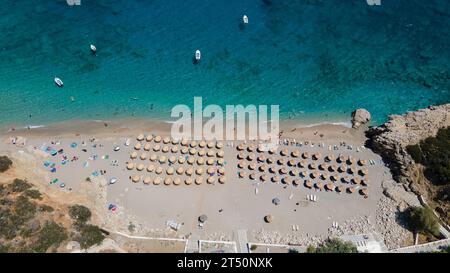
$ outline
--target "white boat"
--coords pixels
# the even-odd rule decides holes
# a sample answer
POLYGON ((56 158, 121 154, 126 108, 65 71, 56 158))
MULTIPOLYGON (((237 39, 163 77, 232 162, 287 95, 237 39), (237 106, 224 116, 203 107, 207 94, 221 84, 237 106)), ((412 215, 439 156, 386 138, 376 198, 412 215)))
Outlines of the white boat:
POLYGON ((198 61, 201 59, 201 54, 200 50, 196 50, 195 55, 195 60, 198 61))
POLYGON ((109 182, 110 185, 111 183, 111 185, 116 183, 118 181, 117 178, 111 178, 109 182))
POLYGON ((245 14, 243 17, 243 22, 244 24, 248 24, 249 23, 248 18, 247 14, 246 16, 245 14))
POLYGON ((119 151, 120 150, 120 146, 116 146, 114 149, 114 151, 119 151))
POLYGON ((126 139, 125 144, 125 146, 129 146, 131 141, 129 140, 131 139, 126 139))
POLYGON ((56 77, 54 79, 55 84, 59 87, 63 87, 64 83, 63 82, 60 78, 56 77))
POLYGON ((92 44, 90 46, 91 51, 94 53, 97 51, 96 46, 92 44))

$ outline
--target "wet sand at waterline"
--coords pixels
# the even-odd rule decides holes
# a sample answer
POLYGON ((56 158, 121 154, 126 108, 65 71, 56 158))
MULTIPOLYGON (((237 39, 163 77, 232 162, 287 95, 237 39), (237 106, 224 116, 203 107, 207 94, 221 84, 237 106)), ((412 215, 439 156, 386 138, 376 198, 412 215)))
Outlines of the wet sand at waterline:
MULTIPOLYGON (((361 147, 364 141, 363 133, 338 125, 323 125, 298 129, 287 123, 281 124, 282 137, 301 142, 302 146, 282 145, 273 156, 266 152, 265 157, 283 158, 279 152, 287 148, 286 162, 291 159, 290 154, 294 149, 311 155, 306 160, 300 157, 295 161, 305 160, 308 167, 312 162, 319 166, 327 154, 337 158, 341 154, 359 160, 375 160, 378 164, 361 167, 354 163, 356 175, 343 174, 339 176, 358 177, 358 170, 364 168, 369 171, 365 179, 369 182, 367 199, 358 192, 363 186, 342 183, 343 192, 308 189, 303 184, 304 180, 318 182, 321 178, 306 178, 297 186, 269 181, 261 182, 258 177, 265 173, 270 178, 277 175, 257 170, 248 170, 247 166, 253 162, 259 167, 262 163, 246 160, 246 170, 239 169, 236 146, 242 142, 223 142, 223 148, 201 148, 196 145, 195 162, 191 165, 186 162, 167 165, 171 155, 188 159, 190 151, 185 155, 181 154, 182 144, 162 143, 170 129, 170 124, 157 121, 136 121, 94 122, 72 122, 28 130, 24 129, 1 133, 0 153, 34 160, 42 175, 40 183, 68 195, 85 194, 86 183, 100 183, 105 186, 96 189, 106 191, 106 199, 99 214, 110 214, 117 218, 122 218, 121 225, 104 227, 114 230, 127 231, 128 216, 133 216, 133 224, 147 231, 167 230, 166 221, 171 220, 182 225, 174 236, 180 237, 191 234, 203 239, 233 239, 233 234, 239 230, 247 230, 250 241, 258 240, 251 235, 260 230, 271 231, 293 235, 326 235, 333 222, 343 223, 356 217, 367 216, 371 223, 375 223, 375 215, 377 203, 381 196, 381 181, 389 176, 388 169, 379 163, 381 159, 369 150, 361 147), (185 185, 186 173, 170 175, 172 185, 164 185, 164 179, 169 176, 166 171, 172 167, 174 172, 181 167, 186 171, 191 166, 194 170, 192 185, 185 185), (138 150, 134 148, 139 134, 162 135, 160 144, 150 140, 149 151, 144 151, 145 139, 141 141, 142 147, 138 150), (207 183, 207 167, 215 168, 213 185, 207 183), (27 140, 23 146, 11 144, 11 138, 20 136, 27 140), (226 180, 224 184, 219 183, 217 170, 224 167, 226 180), (42 150, 44 146, 63 151, 52 156, 42 150), (208 218, 202 229, 198 227, 198 216, 205 214, 208 218), (208 150, 214 150, 214 165, 207 165, 208 150), (146 171, 149 165, 162 168, 161 174, 146 171), (223 166, 218 165, 218 153, 223 150, 223 166), (354 186, 356 190, 351 194, 344 192, 348 186, 354 186), (321 152, 321 159, 314 162, 312 154, 321 152), (316 195, 317 202, 308 201, 306 195, 316 195), (272 215, 272 222, 267 224, 264 220, 265 215, 272 215), (159 185, 152 184, 157 176, 163 177, 159 185), (194 183, 197 176, 202 176, 201 186, 194 183), (106 185, 112 177, 118 179, 114 185, 106 185), (129 177, 139 176, 139 183, 133 183, 129 177), (117 207, 116 213, 107 209, 110 204, 117 207), (196 160, 202 156, 206 160, 200 166, 196 160), (197 168, 204 169, 201 175, 194 174, 197 168), (135 170, 139 164, 145 165, 142 171, 135 170), (274 198, 279 198, 280 205, 272 204, 274 198), (143 180, 148 177, 151 185, 144 185, 143 180), (127 170, 127 162, 134 165, 132 170, 127 170), (137 152, 137 159, 129 158, 133 152, 137 152), (162 146, 168 146, 169 152, 163 153, 162 146), (177 176, 181 185, 172 184, 177 176), (144 161, 139 157, 143 153, 148 153, 144 161), (67 156, 67 163, 61 164, 63 156, 67 156), (158 162, 162 155, 166 157, 164 163, 158 162), (199 150, 204 150, 206 155, 198 156, 199 150), (156 157, 154 163, 149 159, 153 153, 156 157), (152 149, 158 144, 161 148, 156 152, 152 149), (172 154, 172 146, 177 146, 178 150, 172 154), (245 171, 246 176, 239 178, 239 173, 245 171), (123 145, 129 137, 130 146, 123 145), (253 173, 257 179, 248 178, 253 173), (291 230, 293 225, 299 230, 291 230), (340 145, 343 140, 347 146, 340 145), (121 150, 113 151, 118 146, 121 150), (56 172, 51 172, 52 165, 56 172), (354 147, 350 151, 348 145, 354 147)), ((284 165, 288 172, 297 168, 284 165)), ((315 171, 306 168, 307 176, 315 171)), ((324 179, 323 185, 330 183, 329 179, 324 179)), ((329 171, 316 169, 319 174, 329 171)), ((112 222, 102 221, 107 225, 112 222)))

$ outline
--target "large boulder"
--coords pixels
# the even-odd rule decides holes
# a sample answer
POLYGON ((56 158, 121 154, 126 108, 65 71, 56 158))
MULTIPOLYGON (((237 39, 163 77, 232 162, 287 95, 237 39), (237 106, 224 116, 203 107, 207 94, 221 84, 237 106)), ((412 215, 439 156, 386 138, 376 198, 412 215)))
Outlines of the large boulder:
POLYGON ((358 109, 353 112, 352 113, 352 126, 354 129, 358 129, 361 126, 370 122, 371 118, 371 114, 365 109, 358 109))

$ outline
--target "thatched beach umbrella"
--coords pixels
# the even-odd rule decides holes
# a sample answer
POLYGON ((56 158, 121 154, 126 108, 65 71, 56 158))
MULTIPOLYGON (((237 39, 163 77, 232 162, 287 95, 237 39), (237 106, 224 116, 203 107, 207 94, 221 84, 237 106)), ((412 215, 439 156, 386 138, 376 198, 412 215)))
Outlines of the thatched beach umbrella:
POLYGON ((140 176, 136 175, 132 177, 132 182, 137 183, 140 181, 140 176))
POLYGON ((157 136, 154 138, 154 142, 156 143, 160 143, 162 138, 160 137, 162 136, 157 136))
POLYGON ((284 177, 282 180, 283 184, 287 184, 287 185, 291 184, 291 178, 289 177, 284 177))
POLYGON ((268 157, 266 161, 268 164, 273 164, 274 162, 274 158, 272 157, 268 157))
POLYGON ((361 195, 366 196, 368 196, 368 192, 369 193, 367 188, 364 188, 359 191, 361 195))
POLYGON ((178 146, 172 146, 171 149, 172 154, 173 153, 177 153, 179 149, 178 150, 178 146))
POLYGON ((286 162, 285 159, 281 158, 279 160, 278 158, 277 164, 280 165, 285 165, 286 162))
POLYGON ((328 165, 329 164, 323 163, 319 165, 319 169, 322 170, 327 170, 328 169, 328 165))
POLYGON ((190 150, 186 147, 183 147, 181 150, 181 154, 187 154, 189 151, 190 150))
POLYGON ((367 160, 361 159, 358 161, 358 165, 363 166, 367 165, 367 160))
POLYGON ((247 151, 250 152, 254 152, 255 150, 255 146, 252 144, 251 144, 247 147, 247 151))
POLYGON ((351 182, 356 185, 362 184, 361 183, 361 179, 357 177, 353 177, 355 178, 352 178, 351 182))
POLYGON ((191 185, 193 181, 192 178, 188 177, 185 179, 185 184, 187 185, 191 185))
POLYGON ((271 223, 273 220, 273 216, 271 215, 267 215, 264 217, 264 221, 267 223, 271 223))
POLYGON ((343 192, 344 189, 343 186, 338 186, 335 188, 336 192, 340 192, 339 193, 343 192))
POLYGON ((331 180, 336 182, 339 181, 339 176, 335 174, 336 175, 331 175, 330 178, 331 180))
POLYGON ((297 169, 293 169, 290 171, 290 175, 295 177, 299 175, 299 171, 297 169))
POLYGON ((280 180, 281 179, 277 176, 275 176, 271 178, 272 182, 274 183, 278 183, 280 180))
POLYGON ((327 162, 331 162, 335 160, 335 156, 332 154, 328 154, 327 156, 326 154, 325 161, 327 162))
POLYGON ((211 149, 215 147, 215 143, 213 141, 209 141, 207 144, 207 146, 210 150, 211 149))
POLYGON ((130 158, 132 159, 136 159, 138 155, 137 152, 133 152, 130 154, 130 158))
POLYGON ((337 157, 337 162, 340 163, 344 163, 346 161, 346 157, 342 154, 339 154, 338 159, 337 157))
POLYGON ((134 149, 136 150, 140 150, 142 146, 141 143, 140 144, 139 142, 135 144, 134 149))
POLYGON ((226 177, 225 176, 221 176, 218 178, 218 182, 221 184, 225 184, 226 182, 226 177))
POLYGON ((284 167, 282 167, 279 171, 280 174, 284 175, 288 173, 288 170, 284 167))
POLYGON ((171 144, 174 145, 178 145, 179 144, 179 140, 174 138, 171 138, 171 144))
POLYGON ((166 171, 166 174, 169 175, 173 175, 175 170, 174 169, 173 167, 169 167, 166 171))
POLYGON ((361 181, 361 185, 365 186, 369 186, 370 183, 368 179, 364 179, 362 180, 361 181))
POLYGON ((153 151, 158 152, 160 149, 160 145, 158 144, 153 147, 153 151))
POLYGON ((184 164, 186 160, 187 159, 183 156, 179 156, 178 159, 178 163, 180 164, 184 164))
POLYGON ((142 163, 140 164, 135 168, 139 171, 142 171, 145 167, 142 163))
POLYGON ((204 165, 205 161, 204 159, 200 157, 200 158, 197 159, 197 164, 200 165, 204 165))
POLYGON ((262 172, 266 172, 267 170, 267 166, 263 164, 259 166, 259 171, 262 172))
POLYGON ((367 176, 369 172, 367 168, 362 168, 364 169, 359 170, 359 174, 362 176, 367 176))
POLYGON ((331 191, 332 191, 336 188, 335 187, 333 183, 327 183, 325 187, 326 187, 326 190, 331 191))
POLYGON ((147 142, 151 142, 153 139, 153 135, 149 134, 148 136, 147 134, 146 140, 147 142))
POLYGON ((255 180, 256 178, 256 174, 255 173, 251 173, 249 176, 249 177, 251 180, 255 180))
POLYGON ((185 172, 187 176, 192 176, 193 172, 194 174, 194 169, 192 167, 188 167, 190 168, 187 168, 185 172))
POLYGON ((258 153, 263 153, 264 151, 263 146, 262 145, 258 145, 257 150, 258 153))
POLYGON ((216 143, 216 148, 218 149, 222 149, 224 147, 223 142, 219 141, 216 143))
POLYGON ((179 177, 175 177, 173 180, 173 184, 177 186, 181 184, 181 179, 179 177))
POLYGON ((280 155, 283 156, 287 156, 288 154, 288 150, 287 149, 283 149, 280 151, 280 155))
POLYGON ((190 142, 190 146, 191 148, 195 148, 197 145, 197 141, 194 140, 190 142))
POLYGON ((315 184, 315 188, 319 190, 322 190, 323 188, 323 184, 320 182, 316 182, 315 184))
POLYGON ((157 160, 157 155, 153 154, 150 156, 150 161, 154 161, 153 162, 157 160))
POLYGON ((204 172, 203 168, 200 167, 196 169, 195 172, 197 175, 202 175, 204 172))
POLYGON ((333 164, 329 166, 328 169, 330 172, 334 172, 338 169, 337 165, 333 164))
POLYGON ((270 148, 268 152, 270 153, 268 154, 272 154, 272 155, 276 153, 276 149, 274 148, 270 148))
POLYGON ((148 156, 147 153, 143 153, 140 155, 140 159, 142 160, 146 160, 148 156))
POLYGON ((172 184, 173 180, 171 177, 166 177, 164 180, 164 185, 166 185, 167 186, 172 184))
POLYGON ((258 156, 257 161, 260 162, 265 162, 266 160, 266 156, 263 154, 262 154, 258 156))
POLYGON ((178 167, 180 168, 177 168, 176 172, 179 176, 180 175, 184 174, 185 171, 183 167, 178 167))
POLYGON ((189 156, 187 160, 187 163, 191 165, 193 165, 194 164, 196 160, 195 157, 191 156, 189 156))
POLYGON ((308 167, 309 167, 309 169, 313 170, 317 168, 316 164, 313 162, 311 163, 310 163, 308 167))
POLYGON ((292 159, 288 161, 288 166, 294 167, 295 165, 296 167, 296 161, 292 159))
POLYGON ((347 170, 348 173, 351 174, 355 174, 356 173, 356 169, 353 167, 349 167, 347 170))
POLYGON ((247 176, 247 173, 244 171, 242 171, 238 173, 238 176, 241 178, 243 178, 247 176))
POLYGON ((156 185, 160 185, 161 183, 161 178, 160 177, 156 177, 153 181, 153 184, 156 185))
POLYGON ((236 149, 239 151, 243 151, 245 148, 244 144, 243 143, 239 143, 241 144, 237 145, 236 149))
POLYGON ((256 164, 255 163, 251 163, 248 165, 248 169, 251 170, 255 170, 256 168, 256 164))
POLYGON ((207 184, 214 184, 215 180, 214 177, 210 176, 208 178, 207 176, 206 182, 207 180, 207 184))
POLYGON ((215 173, 215 169, 212 167, 208 167, 207 169, 207 173, 211 175, 215 173))
POLYGON ((204 149, 202 149, 198 151, 198 156, 202 157, 205 156, 206 153, 204 149))
POLYGON ((151 144, 150 143, 146 143, 144 146, 144 150, 146 151, 150 151, 151 147, 151 144))
POLYGON ((293 181, 293 185, 298 186, 301 184, 301 180, 299 179, 294 179, 293 181))
POLYGON ((245 158, 245 154, 243 152, 239 152, 241 153, 238 153, 237 157, 240 161, 241 160, 245 158))
POLYGON ((201 177, 196 177, 195 180, 195 184, 197 185, 201 185, 203 182, 203 178, 201 177))
POLYGON ((143 141, 145 137, 143 134, 139 134, 136 139, 139 141, 143 141))
POLYGON ((133 170, 135 166, 135 164, 130 162, 129 164, 128 162, 126 168, 129 170, 133 170))
POLYGON ((303 178, 307 177, 307 172, 305 171, 301 171, 303 172, 300 172, 299 176, 303 178))
POLYGON ((347 193, 350 193, 351 194, 355 192, 355 188, 353 187, 348 187, 347 189, 347 193))
POLYGON ((239 161, 238 164, 238 168, 242 169, 245 168, 246 164, 245 161, 239 161))
POLYGON ((150 185, 153 181, 154 180, 150 177, 145 177, 143 181, 144 184, 146 185, 150 185))
POLYGON ((217 157, 219 158, 223 158, 224 156, 224 152, 225 151, 221 150, 217 152, 217 157))
POLYGON ((207 156, 210 157, 214 157, 215 155, 214 150, 208 150, 207 152, 207 156))
POLYGON ((182 139, 180 144, 185 147, 187 147, 189 143, 187 139, 184 138, 182 139))
POLYGON ((192 155, 196 155, 197 154, 197 150, 194 148, 190 148, 189 150, 189 154, 192 155))
POLYGON ((266 182, 268 178, 266 174, 262 174, 260 177, 260 181, 262 182, 266 182))
POLYGON ((329 178, 328 174, 324 173, 321 174, 321 179, 323 180, 327 180, 329 178))
POLYGON ((198 145, 199 145, 200 148, 204 148, 206 146, 206 142, 203 140, 201 140, 198 145))
POLYGON ((163 142, 165 144, 169 144, 170 142, 170 137, 164 137, 163 142))
POLYGON ((313 183, 309 180, 306 180, 304 184, 305 187, 311 189, 313 187, 313 183))
POLYGON ((225 168, 222 167, 217 170, 217 171, 220 175, 224 175, 225 173, 225 168))
POLYGON ((219 158, 217 161, 217 164, 221 166, 223 166, 225 162, 223 158, 219 158))
POLYGON ((255 160, 255 154, 251 153, 249 155, 248 153, 247 159, 248 161, 252 161, 255 160))
POLYGON ((302 155, 302 156, 304 159, 308 159, 310 155, 309 154, 308 152, 304 152, 302 155))
POLYGON ((346 176, 342 176, 344 177, 341 177, 341 182, 344 183, 350 183, 350 179, 346 176))
POLYGON ((150 164, 147 168, 147 172, 153 172, 155 170, 155 166, 152 164, 150 164))
POLYGON ((315 160, 320 160, 322 156, 321 153, 317 152, 318 153, 314 153, 312 157, 314 161, 315 160))
POLYGON ((318 177, 319 175, 320 174, 316 171, 314 171, 310 173, 310 177, 313 178, 313 179, 318 177))
POLYGON ((348 170, 347 169, 344 165, 340 165, 338 169, 338 170, 340 173, 344 173, 348 170))
POLYGON ((164 164, 167 160, 166 156, 162 155, 164 156, 162 156, 159 158, 159 162, 162 164, 164 164))
POLYGON ((206 160, 206 164, 209 165, 213 165, 214 163, 214 159, 210 158, 206 160))
POLYGON ((155 173, 159 175, 160 174, 163 172, 163 168, 162 167, 158 167, 155 169, 155 173))
POLYGON ((293 152, 292 150, 291 156, 295 158, 297 158, 301 155, 300 154, 299 150, 294 150, 293 152))
POLYGON ((348 156, 346 163, 349 165, 353 165, 354 164, 356 160, 351 156, 348 156))
POLYGON ((297 165, 299 168, 303 168, 307 166, 307 162, 304 160, 300 160, 302 161, 299 161, 297 165))
POLYGON ((277 168, 273 167, 270 167, 269 170, 270 173, 277 173, 278 172, 277 168))

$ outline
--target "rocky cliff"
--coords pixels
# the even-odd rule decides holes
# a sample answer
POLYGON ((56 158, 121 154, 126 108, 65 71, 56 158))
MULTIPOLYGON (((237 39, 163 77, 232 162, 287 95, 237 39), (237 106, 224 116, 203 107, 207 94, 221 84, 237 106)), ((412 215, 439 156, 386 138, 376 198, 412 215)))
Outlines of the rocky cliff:
POLYGON ((409 187, 414 180, 414 174, 418 173, 411 157, 406 150, 407 145, 413 145, 428 137, 436 135, 439 129, 450 126, 450 104, 438 106, 433 106, 413 112, 409 112, 403 115, 393 115, 389 117, 389 121, 382 125, 377 127, 370 128, 367 133, 369 139, 368 144, 373 150, 381 155, 390 168, 395 180, 404 184, 409 187))

